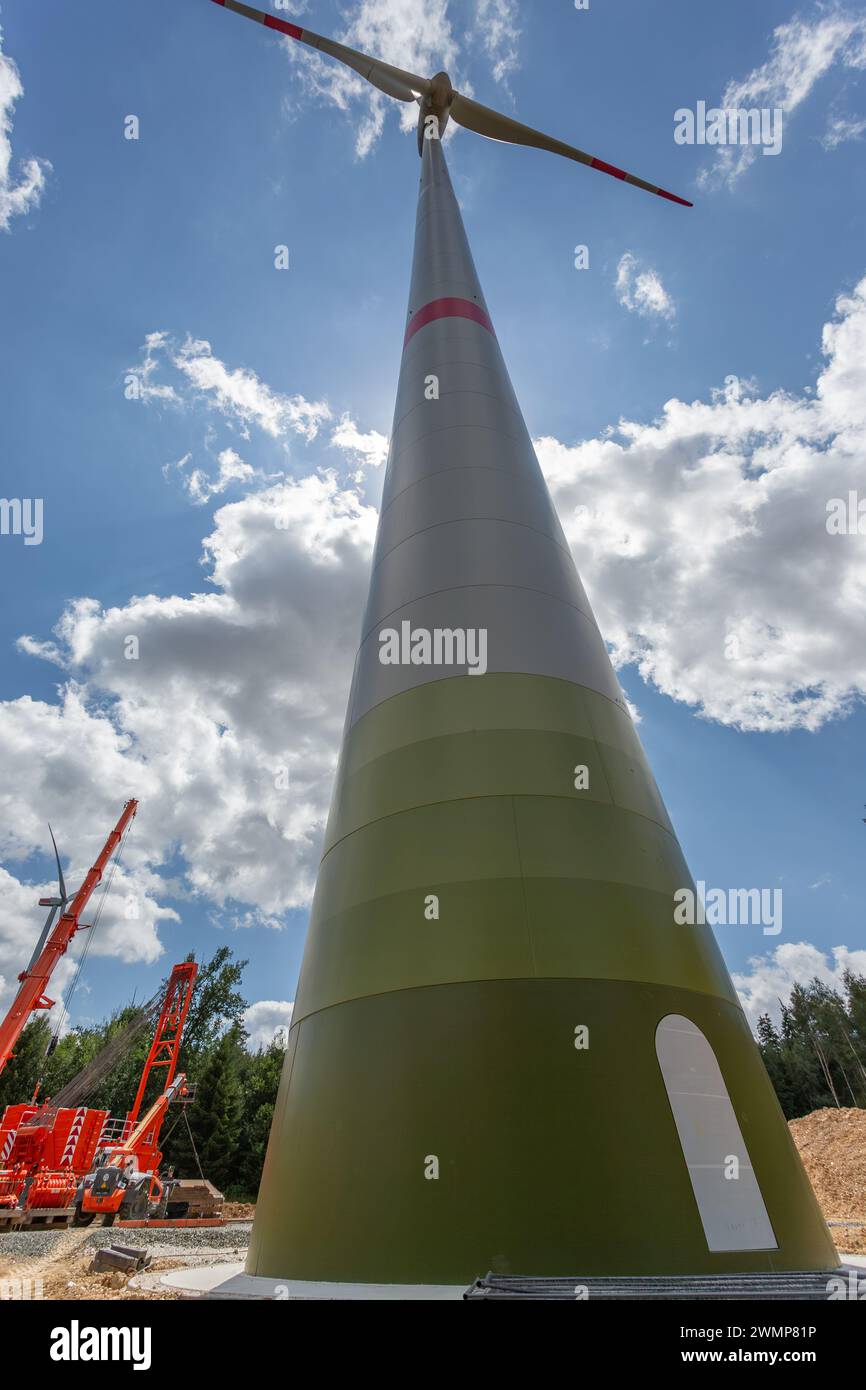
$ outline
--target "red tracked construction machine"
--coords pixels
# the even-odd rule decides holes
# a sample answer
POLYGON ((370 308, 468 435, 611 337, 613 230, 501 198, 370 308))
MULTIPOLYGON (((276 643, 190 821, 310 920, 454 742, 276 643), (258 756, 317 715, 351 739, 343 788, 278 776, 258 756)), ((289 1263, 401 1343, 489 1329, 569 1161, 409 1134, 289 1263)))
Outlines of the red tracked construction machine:
MULTIPOLYGON (((89 1224, 99 1213, 108 1225, 116 1219, 218 1220, 223 1198, 206 1180, 160 1180, 160 1130, 170 1103, 192 1098, 183 1076, 176 1073, 180 1044, 198 968, 194 961, 174 965, 166 987, 136 1014, 130 1024, 49 1102, 8 1105, 0 1121, 0 1226, 89 1224), (131 1109, 124 1119, 109 1119, 108 1112, 80 1105, 156 1017, 156 1027, 131 1109), (140 1115, 151 1077, 162 1074, 162 1090, 140 1115)), ((78 919, 138 806, 134 800, 129 802, 68 910, 52 930, 54 915, 69 902, 55 845, 60 897, 39 901, 52 908, 28 967, 20 976, 21 988, 0 1027, 0 1072, 7 1063, 32 1012, 53 1006, 45 993, 52 970, 81 926, 78 919)))

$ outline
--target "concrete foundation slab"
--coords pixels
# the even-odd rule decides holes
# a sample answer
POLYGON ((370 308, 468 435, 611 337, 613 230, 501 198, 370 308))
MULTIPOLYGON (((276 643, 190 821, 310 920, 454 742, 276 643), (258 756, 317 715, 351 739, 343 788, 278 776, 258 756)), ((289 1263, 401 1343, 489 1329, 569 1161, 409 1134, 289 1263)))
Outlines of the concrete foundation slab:
POLYGON ((149 1278, 148 1285, 137 1281, 137 1286, 164 1287, 187 1295, 213 1299, 299 1301, 460 1301, 465 1291, 464 1285, 401 1285, 333 1283, 276 1279, 246 1275, 242 1263, 227 1263, 214 1266, 171 1270, 149 1278))
MULTIPOLYGON (((586 1284, 589 1300, 662 1301, 694 1300, 781 1301, 820 1301, 844 1295, 843 1282, 858 1290, 863 1281, 856 1273, 866 1267, 866 1256, 847 1256, 841 1269, 807 1274, 752 1275, 667 1279, 663 1278, 562 1280, 526 1280, 489 1277, 473 1288, 470 1298, 513 1298, 575 1301, 575 1285, 586 1284)), ((157 1274, 142 1274, 132 1281, 134 1287, 145 1289, 168 1288, 186 1296, 209 1299, 271 1301, 462 1301, 468 1290, 462 1285, 408 1285, 335 1283, 273 1279, 247 1275, 240 1261, 204 1267, 180 1268, 157 1274)))

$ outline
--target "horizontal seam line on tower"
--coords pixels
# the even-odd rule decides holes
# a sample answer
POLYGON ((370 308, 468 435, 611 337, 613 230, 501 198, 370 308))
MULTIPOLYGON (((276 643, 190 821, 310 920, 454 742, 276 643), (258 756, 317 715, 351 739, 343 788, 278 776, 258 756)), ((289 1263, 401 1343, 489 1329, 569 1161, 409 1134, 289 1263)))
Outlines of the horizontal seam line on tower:
POLYGON ((406 411, 394 425, 392 431, 392 438, 396 435, 400 427, 418 410, 425 409, 431 404, 450 398, 473 395, 503 403, 505 408, 522 420, 522 414, 517 406, 505 398, 502 393, 456 387, 449 390, 444 391, 434 400, 427 400, 417 401, 411 408, 406 411))
MULTIPOLYGON (((453 424, 433 427, 402 445, 398 451, 391 456, 394 463, 405 453, 407 449, 414 448, 424 440, 450 430, 471 428, 488 430, 495 434, 520 442, 524 442, 523 436, 511 433, 507 430, 499 427, 476 422, 460 422, 453 424)), ((526 440, 535 452, 521 413, 517 415, 526 432, 526 440)), ((484 393, 476 392, 467 394, 483 395, 484 393)))
MULTIPOLYGON (((625 888, 657 897, 667 898, 667 894, 657 889, 650 889, 608 878, 592 879, 583 878, 565 879, 561 875, 554 878, 555 882, 587 883, 617 888, 625 888)), ((380 894, 376 897, 364 897, 353 903, 348 907, 331 914, 327 920, 342 916, 359 908, 365 908, 416 889, 412 888, 395 890, 380 894)), ((492 880, 459 878, 449 882, 452 887, 491 882, 500 882, 517 883, 520 876, 512 872, 503 876, 499 876, 492 880)), ((540 881, 537 875, 528 875, 529 879, 534 882, 540 881)), ((692 1030, 687 1036, 696 1036, 692 1030)))
MULTIPOLYGON (((406 353, 412 343, 428 328, 434 328, 436 324, 452 324, 458 320, 466 324, 470 324, 479 329, 495 342, 499 342, 496 336, 496 329, 492 327, 492 319, 487 310, 478 303, 478 309, 482 310, 491 327, 476 318, 471 318, 466 314, 440 314, 413 328, 409 337, 404 339, 403 353, 406 353)), ((422 304, 421 309, 417 309, 406 325, 406 333, 410 329, 417 317, 428 304, 422 304)), ((454 295, 441 295, 442 299, 461 297, 454 295)), ((430 303, 435 304, 436 300, 432 299, 430 303)), ((466 301, 471 304, 471 299, 466 301)))
POLYGON ((417 537, 439 527, 474 522, 495 522, 499 524, 520 527, 540 536, 555 546, 573 561, 573 557, 569 549, 561 544, 557 538, 528 523, 503 517, 474 515, 467 517, 458 517, 432 523, 413 532, 397 542, 378 559, 371 569, 371 578, 388 557, 401 547, 417 537))
MULTIPOLYGON (((492 366, 482 362, 465 360, 448 357, 442 362, 430 363, 431 366, 466 366, 476 368, 498 376, 501 372, 499 364, 492 366)), ((405 367, 402 373, 402 378, 398 385, 398 393, 404 381, 412 379, 410 372, 411 368, 405 367)), ((422 377, 426 374, 426 367, 419 366, 418 370, 411 373, 415 376, 422 377)))
POLYGON ((535 985, 550 982, 594 983, 632 985, 654 988, 674 989, 681 993, 696 995, 703 999, 711 999, 727 1005, 745 1017, 744 1011, 741 1004, 725 996, 683 985, 663 985, 658 982, 606 976, 567 976, 545 975, 536 977, 521 975, 485 977, 467 980, 448 980, 415 985, 404 985, 392 990, 378 990, 365 994, 349 996, 311 1010, 300 1017, 297 1024, 299 1028, 304 1021, 328 1010, 365 999, 383 998, 391 994, 410 993, 422 989, 436 989, 478 984, 499 984, 516 981, 524 981, 528 984, 535 985))
POLYGON ((570 601, 543 589, 537 589, 532 586, 491 581, 466 584, 455 584, 416 595, 378 618, 362 636, 356 655, 360 654, 361 649, 378 627, 403 609, 430 597, 445 593, 478 588, 503 589, 534 593, 550 598, 577 613, 594 627, 603 643, 594 615, 588 614, 570 601))
POLYGON ((457 465, 447 468, 433 470, 400 489, 380 511, 380 525, 381 520, 398 499, 413 488, 419 486, 432 478, 456 471, 477 471, 492 472, 499 475, 526 481, 520 473, 492 465, 476 464, 457 465))
POLYGON ((530 726, 511 724, 493 727, 473 727, 466 729, 449 729, 394 745, 383 752, 363 759, 350 771, 346 772, 343 784, 363 768, 384 757, 410 747, 415 748, 436 742, 442 738, 460 737, 481 734, 536 734, 544 736, 554 735, 558 737, 578 739, 595 744, 602 753, 607 751, 629 757, 625 750, 592 733, 588 735, 567 728, 530 726))
MULTIPOLYGON (((397 402, 399 402, 401 392, 407 395, 406 387, 409 383, 425 381, 428 376, 442 370, 443 366, 468 367, 488 373, 498 381, 501 377, 499 367, 477 362, 448 360, 444 362, 419 362, 417 367, 403 373, 398 388, 397 402)), ((509 382, 510 391, 506 392, 502 391, 498 392, 482 391, 478 393, 490 396, 495 399, 504 399, 511 409, 516 408, 512 402, 517 400, 509 382)), ((462 389, 458 387, 443 391, 437 399, 458 393, 462 389)), ((409 412, 405 413, 396 424, 407 418, 409 412)), ((396 430, 392 425, 392 436, 396 430)))
MULTIPOLYGON (((472 801, 518 799, 564 800, 572 804, 582 804, 574 798, 563 793, 551 792, 488 792, 445 798, 398 809, 370 819, 336 839, 323 854, 320 861, 320 867, 333 850, 350 838, 371 826, 380 824, 395 817, 430 808, 472 801)), ((671 838, 682 853, 676 834, 653 817, 614 802, 604 802, 588 797, 581 803, 597 806, 609 806, 613 809, 628 815, 633 815, 655 826, 671 838)), ((647 885, 634 884, 635 888, 647 885)))
MULTIPOLYGON (((523 677, 531 679, 553 680, 604 699, 616 709, 633 723, 626 707, 605 693, 578 681, 565 677, 532 672, 489 672, 485 675, 508 677, 523 677)), ((416 686, 405 689, 388 696, 373 705, 348 726, 352 728, 363 719, 392 700, 399 699, 422 687, 416 686)), ((440 676, 436 682, 428 682, 422 684, 432 684, 447 680, 467 679, 467 676, 440 676)))
POLYGON ((508 433, 493 426, 477 423, 442 426, 403 445, 399 452, 392 455, 391 460, 392 465, 409 449, 415 447, 423 440, 437 434, 460 429, 470 429, 483 430, 496 436, 524 444, 528 441, 533 457, 538 461, 527 430, 526 439, 508 433))
MULTIPOLYGON (((399 370, 402 377, 407 377, 410 370, 414 371, 423 359, 432 370, 450 365, 461 366, 487 366, 479 361, 457 361, 445 354, 461 349, 471 341, 475 345, 484 343, 490 351, 498 353, 498 360, 486 369, 504 375, 513 391, 513 386, 496 339, 487 331, 483 340, 475 336, 470 340, 468 335, 455 331, 450 338, 426 345, 415 345, 421 330, 417 330, 407 342, 401 357, 399 370)), ((472 321, 465 319, 445 318, 431 321, 426 327, 446 325, 454 329, 459 323, 472 321)))
MULTIPOLYGON (((463 325, 470 325, 474 328, 482 327, 473 320, 460 316, 451 316, 433 320, 424 327, 432 327, 437 324, 440 329, 447 329, 449 334, 447 342, 443 342, 443 347, 456 341, 482 343, 497 355, 498 359, 497 365, 498 369, 508 374, 498 339, 486 329, 483 338, 479 338, 477 334, 464 331, 463 325)), ((421 345, 415 342, 421 329, 409 339, 401 355, 401 370, 412 358, 420 355, 421 345)), ((407 316, 406 328, 417 310, 407 316)))
POLYGON ((465 300, 487 313, 486 301, 478 279, 467 269, 461 248, 453 246, 434 250, 425 254, 423 272, 416 283, 410 283, 410 293, 407 310, 415 303, 415 312, 439 299, 465 300))
MULTIPOLYGON (((416 314, 429 305, 443 299, 460 300, 477 307, 489 320, 490 316, 482 290, 476 279, 466 273, 461 253, 439 252, 432 260, 428 257, 425 267, 424 284, 410 287, 420 291, 417 298, 413 295, 407 305, 407 313, 416 314)), ((481 327, 487 327, 481 320, 471 320, 481 327)), ((460 314, 444 315, 440 317, 460 317, 460 314)))

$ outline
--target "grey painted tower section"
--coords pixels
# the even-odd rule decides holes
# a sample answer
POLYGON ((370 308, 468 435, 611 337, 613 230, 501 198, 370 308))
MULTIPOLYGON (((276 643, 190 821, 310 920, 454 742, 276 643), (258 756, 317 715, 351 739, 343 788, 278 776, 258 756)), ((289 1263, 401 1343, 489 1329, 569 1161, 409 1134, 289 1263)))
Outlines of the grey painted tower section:
MULTIPOLYGON (((382 700, 429 680, 441 679, 444 671, 416 666, 383 666, 379 660, 379 631, 406 621, 421 628, 487 628, 489 671, 543 674, 585 685, 626 706, 545 484, 495 335, 469 318, 445 316, 430 322, 412 334, 404 350, 372 577, 350 705, 352 724, 382 700), (432 375, 438 379, 439 399, 425 399, 425 384, 432 375)), ((424 306, 461 298, 489 317, 439 141, 427 140, 423 159, 407 329, 424 306)))

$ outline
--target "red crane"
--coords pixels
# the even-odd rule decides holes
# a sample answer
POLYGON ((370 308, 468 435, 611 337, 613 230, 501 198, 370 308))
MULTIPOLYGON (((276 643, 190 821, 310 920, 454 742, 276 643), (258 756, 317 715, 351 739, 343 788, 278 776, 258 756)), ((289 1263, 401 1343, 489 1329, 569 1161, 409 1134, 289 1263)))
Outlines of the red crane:
MULTIPOLYGON (((164 1069, 163 1092, 168 1091, 174 1080, 183 1031, 192 996, 198 969, 196 961, 187 961, 173 966, 153 1040, 143 1068, 133 1105, 128 1114, 123 1132, 127 1136, 136 1126, 144 1098, 152 1072, 164 1069)), ((154 1172, 159 1168, 162 1156, 157 1146, 164 1110, 140 1136, 139 1154, 142 1164, 150 1166, 154 1172)))
POLYGON ((130 1126, 135 1126, 150 1076, 153 1069, 166 1068, 163 1089, 167 1089, 174 1078, 182 1035, 198 970, 196 961, 185 961, 173 967, 152 1043, 144 1065, 133 1105, 127 1117, 130 1126))
POLYGON ((32 1013, 38 1010, 52 1008, 54 1001, 45 994, 51 974, 77 931, 86 929, 79 919, 94 889, 100 881, 105 868, 137 810, 138 800, 130 799, 125 805, 120 817, 77 893, 71 898, 67 895, 55 843, 60 893, 58 898, 40 899, 40 904, 51 909, 41 936, 28 968, 19 975, 20 989, 0 1026, 0 1074, 14 1055, 14 1048, 32 1013), (51 928, 57 908, 63 909, 58 922, 51 928))
POLYGON ((33 1102, 9 1106, 0 1116, 0 1229, 35 1223, 62 1225, 74 1216, 74 1224, 87 1224, 99 1212, 106 1216, 128 1213, 149 1218, 162 1199, 174 1196, 174 1206, 216 1212, 220 1196, 204 1182, 171 1179, 168 1186, 157 1177, 163 1159, 159 1146, 160 1130, 170 1101, 193 1098, 182 1074, 176 1074, 180 1045, 198 970, 195 960, 174 965, 166 986, 141 1011, 145 1019, 159 1016, 133 1104, 125 1119, 110 1119, 105 1110, 93 1110, 82 1103, 140 1035, 136 1019, 51 1100, 38 1108, 33 1102), (147 1084, 153 1074, 162 1072, 159 1094, 146 1103, 147 1084), (96 1182, 97 1203, 89 1190, 96 1182))

